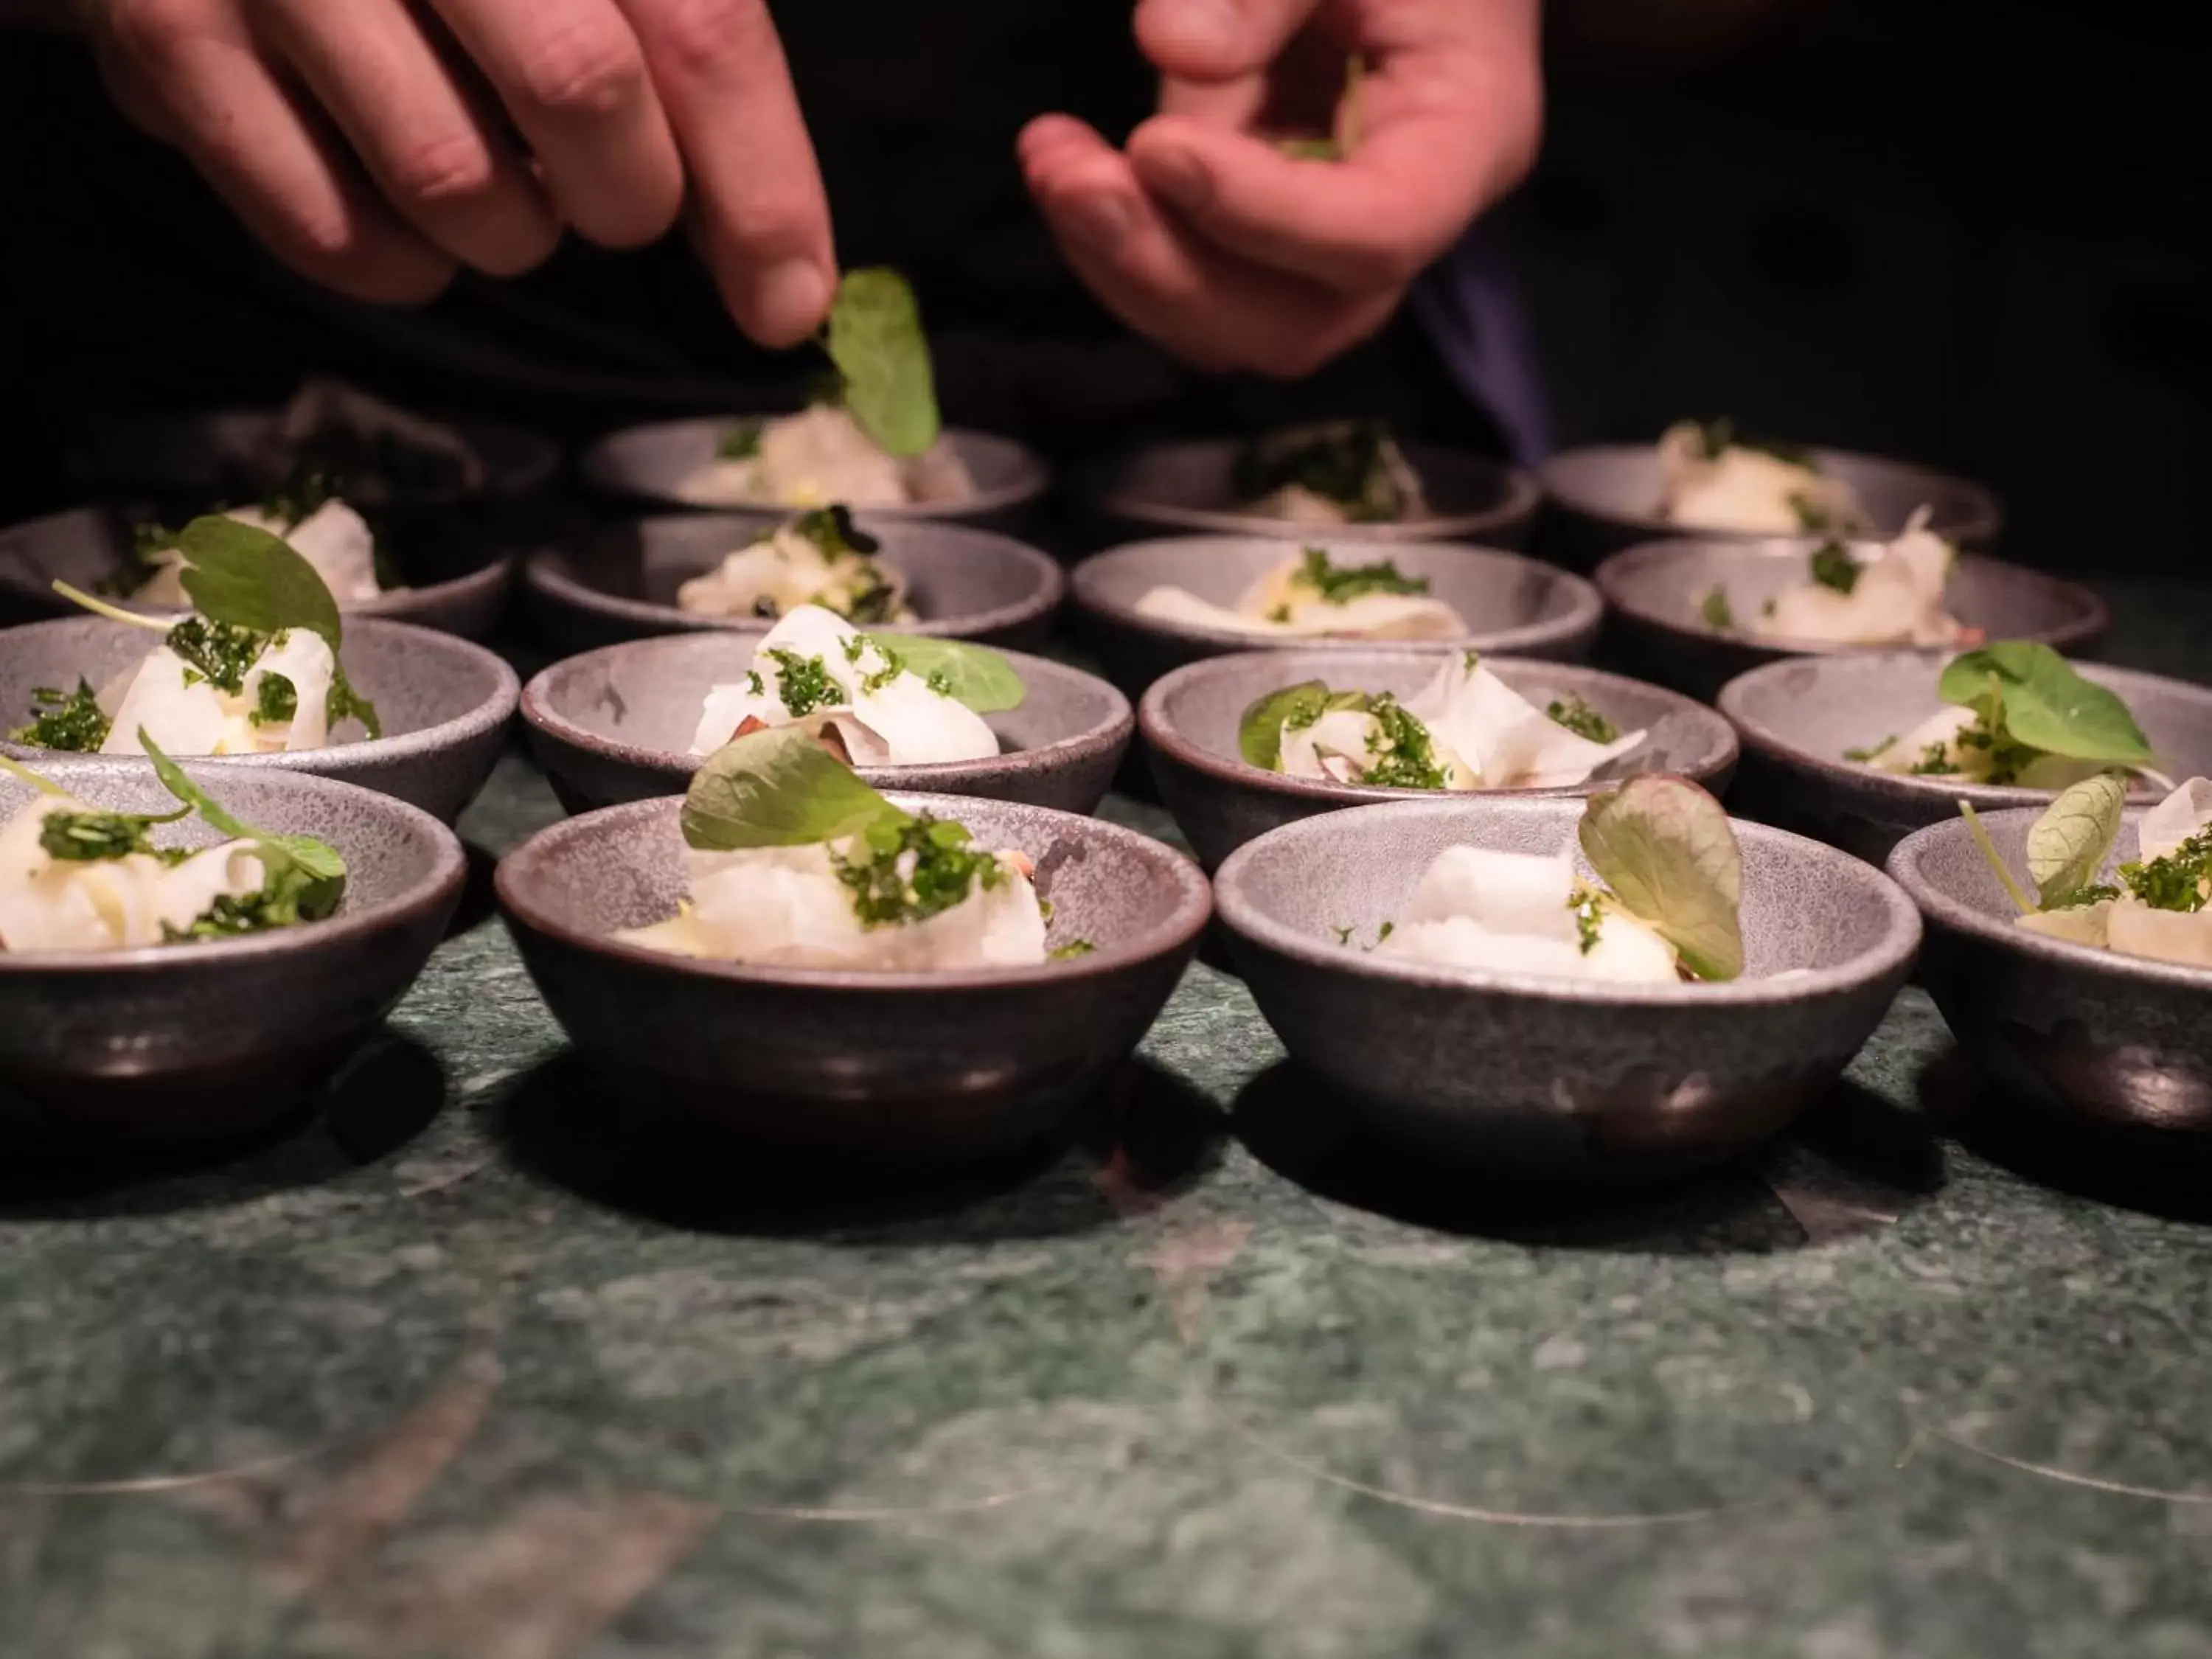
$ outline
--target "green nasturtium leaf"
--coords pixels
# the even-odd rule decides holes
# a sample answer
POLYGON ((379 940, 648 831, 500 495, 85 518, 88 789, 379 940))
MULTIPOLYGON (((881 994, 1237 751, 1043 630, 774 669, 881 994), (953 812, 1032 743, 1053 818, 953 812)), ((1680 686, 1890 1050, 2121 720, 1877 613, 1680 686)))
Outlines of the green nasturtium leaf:
POLYGON ((1744 958, 1739 915, 1742 891, 1742 857, 1725 811, 1708 793, 1679 776, 1654 775, 1632 779, 1620 789, 1590 797, 1579 829, 1579 841, 1586 859, 1625 909, 1673 945, 1688 970, 1704 981, 1726 981, 1741 974, 1744 958))
POLYGON ((2077 782, 2063 792, 2031 827, 2026 842, 2027 864, 2042 905, 2047 908, 2095 883, 2120 830, 2127 791, 2121 779, 2106 773, 2077 782))
POLYGON ((1011 664, 1000 653, 971 643, 932 636, 871 633, 866 637, 880 647, 896 653, 905 670, 920 676, 938 690, 979 714, 1005 712, 1019 707, 1026 698, 1026 689, 1011 664))
POLYGON ((842 380, 844 405, 869 435, 892 456, 919 456, 933 445, 941 429, 931 360, 916 300, 906 279, 891 270, 878 268, 848 271, 841 281, 828 318, 825 347, 842 380))
POLYGON ((2037 750, 2075 759, 2136 765, 2152 759, 2151 746, 2123 701, 2112 691, 2085 678, 2057 652, 2038 641, 1998 641, 1964 654, 1947 665, 1939 681, 1939 695, 1948 702, 1965 706, 1989 695, 1993 679, 2001 695, 2004 724, 2013 740, 2037 750))
POLYGON ((811 845, 845 838, 883 822, 902 823, 907 816, 823 749, 812 733, 799 726, 768 728, 735 739, 708 757, 692 780, 680 817, 684 840, 694 849, 720 851, 811 845))

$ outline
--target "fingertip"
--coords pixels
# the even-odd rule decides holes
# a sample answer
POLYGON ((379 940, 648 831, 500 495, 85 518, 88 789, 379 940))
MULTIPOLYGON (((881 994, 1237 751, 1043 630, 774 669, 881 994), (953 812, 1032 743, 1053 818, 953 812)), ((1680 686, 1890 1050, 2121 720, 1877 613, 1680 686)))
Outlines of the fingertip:
POLYGON ((1202 79, 1223 78, 1241 73, 1251 67, 1240 51, 1243 21, 1231 0, 1140 0, 1133 18, 1134 36, 1144 56, 1165 74, 1202 79))
POLYGON ((732 299, 740 327, 761 345, 773 349, 786 349, 804 342, 819 328, 828 314, 834 285, 822 266, 812 259, 801 257, 778 260, 748 276, 732 299))

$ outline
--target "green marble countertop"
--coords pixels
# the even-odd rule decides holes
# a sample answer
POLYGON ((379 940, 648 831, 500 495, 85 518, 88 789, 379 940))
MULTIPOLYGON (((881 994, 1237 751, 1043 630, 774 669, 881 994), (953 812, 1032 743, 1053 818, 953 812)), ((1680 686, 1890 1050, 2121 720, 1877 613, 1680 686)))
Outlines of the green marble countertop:
MULTIPOLYGON (((149 1164, 66 1152, 14 1125, 0 1134, 0 1653, 14 1659, 653 1659, 1373 1655, 2212 1656, 2212 1167, 2170 1148, 2082 1146, 2026 1136, 1960 1073, 1932 1006, 1908 989, 1829 1106, 1756 1160, 1667 1192, 1575 1206, 1497 1189, 1366 1141, 1282 1054, 1234 977, 1194 965, 1123 1083, 1064 1146, 933 1184, 777 1167, 680 1125, 618 1118, 580 1074, 480 894, 475 908, 319 1116, 251 1146, 149 1164)), ((2123 659, 2201 673, 2203 593, 2137 587, 2118 592, 2123 659)), ((556 815, 542 777, 514 754, 462 825, 493 855, 556 815)))

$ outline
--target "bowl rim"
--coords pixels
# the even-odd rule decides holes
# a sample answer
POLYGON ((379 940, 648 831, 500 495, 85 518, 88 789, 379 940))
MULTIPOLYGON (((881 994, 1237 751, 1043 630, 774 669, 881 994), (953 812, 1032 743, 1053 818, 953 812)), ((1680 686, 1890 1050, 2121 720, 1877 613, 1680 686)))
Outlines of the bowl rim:
MULTIPOLYGON (((429 850, 433 867, 416 884, 357 910, 348 908, 326 920, 226 939, 89 951, 13 951, 0 948, 0 978, 18 975, 77 975, 163 973, 203 963, 248 963, 272 956, 296 954, 362 939, 453 903, 466 879, 467 857, 457 834, 425 811, 376 790, 325 775, 286 770, 269 774, 277 789, 325 795, 359 811, 381 815, 429 850)), ((95 779, 118 775, 117 769, 95 764, 101 757, 71 755, 52 760, 52 781, 62 782, 74 774, 95 779)), ((196 757, 179 762, 189 777, 205 773, 212 757, 196 757)), ((210 793, 219 793, 222 781, 207 780, 210 793)))
MULTIPOLYGON (((1409 654, 1441 648, 1478 648, 1488 655, 1510 655, 1523 650, 1560 645, 1595 631, 1604 616, 1604 602, 1590 580, 1543 561, 1486 544, 1447 541, 1364 541, 1353 536, 1329 536, 1331 550, 1374 548, 1392 557, 1410 552, 1438 553, 1540 574, 1566 592, 1572 603, 1565 616, 1489 633, 1472 633, 1440 640, 1376 640, 1354 636, 1303 636, 1285 640, 1280 649, 1356 648, 1409 654)), ((1137 632, 1241 653, 1251 652, 1261 638, 1248 633, 1161 620, 1139 614, 1134 605, 1097 592, 1103 576, 1137 552, 1199 541, 1237 541, 1265 550, 1279 563, 1291 542, 1264 536, 1186 536, 1149 537, 1117 544, 1085 557, 1075 566, 1069 578, 1069 592, 1077 609, 1137 632)))
MULTIPOLYGON (((2116 979, 2212 994, 2212 969, 2072 943, 2018 928, 2008 919, 1995 920, 1940 887, 1920 869, 1923 854, 1945 839, 1971 836, 1963 820, 1956 816, 1917 830, 1899 842, 1886 860, 1885 870, 1930 923, 1972 936, 1979 942, 2048 964, 2104 974, 2116 979)), ((2013 822, 2031 823, 2039 813, 2033 808, 2014 808, 1984 815, 1984 824, 2008 828, 2013 822)), ((2137 824, 2145 808, 2130 805, 2123 823, 2137 824)))
POLYGON ((1425 464, 1478 464, 1498 473, 1505 493, 1499 504, 1482 510, 1384 522, 1330 526, 1298 525, 1226 508, 1188 507, 1136 495, 1115 482, 1141 460, 1236 450, 1244 440, 1233 436, 1217 435, 1182 438, 1129 447, 1088 465, 1072 480, 1075 496, 1092 514, 1188 532, 1292 539, 1322 532, 1347 531, 1376 541, 1479 540, 1484 533, 1528 525, 1542 503, 1545 493, 1533 471, 1508 459, 1444 445, 1409 442, 1401 447, 1417 472, 1425 472, 1425 464))
MULTIPOLYGON (((1720 547, 1731 555, 1748 554, 1771 559, 1808 556, 1826 539, 1814 534, 1729 538, 1668 536, 1638 543, 1607 556, 1593 570, 1592 580, 1608 610, 1651 631, 1683 641, 1721 643, 1778 657, 1860 655, 1899 649, 1893 642, 1857 644, 1727 630, 1664 615, 1623 594, 1623 580, 1645 567, 1681 560, 1690 550, 1720 547)), ((2111 617, 2108 604, 2090 588, 2033 568, 1968 550, 1958 552, 1958 568, 1971 566, 2014 580, 2024 579, 2075 613, 2069 620, 2026 634, 2006 636, 2036 641, 2059 648, 2073 648, 2096 639, 2109 630, 2111 617)))
POLYGON ((537 863, 556 867, 568 842, 610 823, 618 827, 680 811, 681 798, 667 796, 629 802, 568 817, 540 830, 499 860, 493 883, 499 908, 509 922, 580 951, 624 965, 759 989, 906 996, 1034 988, 1113 975, 1194 947, 1213 914, 1211 886, 1195 862, 1164 842, 1102 819, 1048 808, 969 797, 896 790, 884 792, 895 805, 957 818, 981 805, 1042 816, 1071 836, 1119 845, 1152 863, 1178 886, 1177 899, 1167 920, 1137 939, 1078 957, 1012 968, 893 971, 782 968, 698 959, 614 941, 610 935, 583 933, 553 919, 525 889, 537 863))
MULTIPOLYGON (((1048 554, 1017 538, 979 525, 907 516, 901 526, 975 538, 992 545, 968 550, 969 555, 1001 556, 1032 578, 1036 586, 1027 597, 988 610, 902 624, 898 632, 961 638, 1004 632, 1051 617, 1066 601, 1068 575, 1048 554)), ((665 605, 605 592, 574 574, 573 548, 550 543, 531 551, 522 561, 522 580, 527 591, 560 605, 658 632, 766 634, 775 623, 762 618, 710 617, 665 605)), ((770 520, 759 515, 698 511, 681 514, 653 514, 595 526, 585 534, 592 538, 625 529, 641 535, 657 526, 692 528, 726 520, 733 535, 757 535, 770 520)), ((858 520, 864 526, 873 514, 862 514, 858 520)))
MULTIPOLYGON (((686 516, 727 512, 780 518, 801 509, 768 504, 693 503, 670 491, 645 487, 612 474, 614 450, 618 444, 687 435, 697 428, 719 431, 740 422, 774 420, 804 411, 781 408, 666 418, 635 423, 599 433, 576 452, 576 475, 586 487, 600 495, 661 504, 686 516)), ((1008 512, 1042 501, 1054 487, 1053 468, 1039 451, 1012 435, 969 427, 946 425, 941 430, 957 451, 966 452, 975 440, 1006 447, 1020 465, 1020 475, 1014 482, 958 501, 918 503, 855 509, 860 515, 910 520, 954 522, 1008 512)))
MULTIPOLYGON (((1176 762, 1218 782, 1296 799, 1357 805, 1397 799, 1428 801, 1477 798, 1576 799, 1621 781, 1599 780, 1568 786, 1441 791, 1345 783, 1292 777, 1253 766, 1240 757, 1220 754, 1186 735, 1166 712, 1170 698, 1190 684, 1260 665, 1262 662, 1304 654, 1294 650, 1249 651, 1205 658, 1172 670, 1149 686, 1138 706, 1138 726, 1146 741, 1176 762)), ((1623 688, 1666 701, 1669 713, 1686 716, 1725 745, 1718 757, 1701 769, 1674 773, 1701 783, 1734 767, 1740 757, 1735 729, 1707 706, 1678 692, 1603 670, 1534 658, 1495 657, 1484 653, 1485 664, 1549 673, 1564 672, 1594 688, 1623 688)), ((1347 646, 1316 653, 1330 656, 1352 654, 1347 646)), ((1447 646, 1437 652, 1439 658, 1450 654, 1447 646)))
MULTIPOLYGON (((1091 693, 1103 693, 1106 718, 1037 746, 975 759, 854 769, 866 778, 896 780, 895 787, 905 787, 908 780, 926 793, 932 781, 941 778, 1014 775, 1034 769, 1041 763, 1102 751, 1127 740, 1134 730, 1135 718, 1126 696, 1098 677, 1053 659, 993 647, 1029 685, 1036 679, 1054 679, 1091 693)), ((556 681, 627 653, 641 658, 711 635, 687 633, 622 641, 559 659, 535 674, 521 689, 520 712, 526 726, 565 744, 620 763, 695 771, 704 757, 684 751, 629 744, 587 730, 562 712, 555 702, 556 681)))
MULTIPOLYGON (((1832 759, 1796 745, 1741 708, 1744 699, 1764 685, 1754 684, 1807 665, 1806 657, 1790 657, 1759 665, 1731 678, 1719 691, 1714 706, 1738 733, 1744 748, 1786 769, 1813 772, 1842 786, 1894 792, 1933 801, 1966 799, 1982 811, 2048 805, 2061 791, 1966 781, 1955 778, 1882 773, 1838 757, 1832 759)), ((2079 662, 2074 667, 2126 698, 2133 695, 2130 689, 2184 692, 2203 702, 2212 714, 2212 688, 2148 672, 2093 662, 2079 662)), ((1869 667, 1940 667, 1958 653, 1947 647, 1821 654, 1844 657, 1869 667)), ((2138 780, 2129 787, 2129 797, 2151 801, 2165 793, 2138 780)))
MULTIPOLYGON (((348 626, 367 629, 372 636, 390 632, 420 648, 449 652, 492 672, 493 694, 471 708, 415 731, 304 750, 188 758, 220 767, 324 774, 355 761, 382 763, 436 754, 504 726, 514 714, 520 699, 520 679, 512 665, 486 647, 443 630, 388 617, 360 617, 348 626)), ((5 654, 8 643, 39 629, 124 628, 128 625, 94 616, 32 623, 0 632, 0 657, 5 654)), ((39 757, 61 753, 0 738, 0 753, 35 766, 39 757)), ((149 764, 142 756, 71 754, 70 759, 113 767, 132 767, 149 764)))
POLYGON ((1267 913, 1242 890, 1250 866, 1298 838, 1354 830, 1358 818, 1468 816, 1486 812, 1534 817, 1555 816, 1572 801, 1507 795, 1424 801, 1389 801, 1296 821, 1268 831, 1230 854, 1215 877, 1216 904, 1223 922, 1236 936, 1324 973, 1347 974, 1431 989, 1605 1008, 1770 1008, 1855 991, 1893 973, 1901 975, 1917 955, 1922 935, 1920 913, 1905 890, 1876 867, 1814 840, 1747 821, 1730 819, 1738 838, 1796 850, 1863 883, 1887 911, 1886 928, 1876 944, 1839 963, 1797 974, 1718 983, 1619 983, 1374 957, 1312 937, 1267 913))
MULTIPOLYGON (((1559 483, 1565 465, 1578 459, 1616 459, 1649 457, 1656 453, 1656 441, 1650 443, 1616 442, 1578 445, 1555 453, 1537 465, 1535 471, 1547 501, 1586 519, 1613 526, 1650 532, 1654 538, 1698 535, 1723 540, 1758 540, 1772 532, 1698 528, 1647 515, 1625 514, 1598 507, 1559 483)), ((2001 535, 2006 520, 2002 506, 1994 491, 1978 481, 1942 469, 1896 457, 1826 445, 1810 445, 1811 453, 1825 465, 1839 464, 1897 473, 1917 474, 1938 482, 1972 504, 1972 511, 1957 518, 1931 519, 1929 527, 1950 539, 1993 544, 2001 535)))

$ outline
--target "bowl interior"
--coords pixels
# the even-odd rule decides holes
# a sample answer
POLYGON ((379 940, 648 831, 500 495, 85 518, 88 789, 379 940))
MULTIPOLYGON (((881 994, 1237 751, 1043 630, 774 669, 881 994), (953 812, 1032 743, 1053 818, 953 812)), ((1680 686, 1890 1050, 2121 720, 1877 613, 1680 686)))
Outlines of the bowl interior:
MULTIPOLYGON (((892 793, 889 798, 902 807, 962 822, 982 845, 1025 852, 1036 864, 1038 891, 1054 905, 1048 940, 1054 948, 1079 939, 1094 945, 1097 959, 1139 956, 1169 945, 1192 921, 1192 906, 1204 907, 1205 882, 1194 866, 1163 844, 1122 829, 1048 810, 985 799, 892 793)), ((678 799, 639 802, 566 820, 535 837, 502 865, 501 884, 554 927, 594 938, 670 916, 688 890, 678 799)), ((687 963, 671 957, 670 963, 714 971, 727 965, 687 963)))
MULTIPOLYGON (((608 434, 588 449, 581 463, 586 479, 599 489, 678 505, 685 504, 681 487, 689 477, 714 459, 725 434, 741 416, 655 422, 608 434)), ((994 511, 1042 493, 1048 479, 1038 458, 1019 443, 994 434, 948 428, 946 435, 968 467, 977 489, 974 498, 958 502, 876 510, 880 516, 947 517, 994 511)), ((764 506, 761 512, 774 515, 779 509, 764 506)))
MULTIPOLYGON (((744 678, 759 641, 752 635, 714 633, 664 636, 570 658, 550 670, 541 690, 552 712, 593 738, 680 758, 688 756, 709 689, 744 678)), ((1041 749, 1115 723, 1127 709, 1123 699, 1103 683, 1058 664, 1017 653, 1006 653, 1029 692, 1020 708, 985 716, 1006 755, 1041 749)))
MULTIPOLYGON (((1316 528, 1256 518, 1244 511, 1232 477, 1240 445, 1234 440, 1203 440, 1150 447, 1110 464, 1097 473, 1090 489, 1096 504, 1109 513, 1183 527, 1294 539, 1312 537, 1316 528)), ((1417 446, 1407 447, 1407 458, 1420 477, 1430 509, 1427 515, 1395 525, 1356 526, 1356 534, 1374 538, 1470 532, 1487 525, 1504 525, 1534 510, 1537 496, 1531 479, 1506 464, 1470 453, 1417 446)))
MULTIPOLYGON (((1844 750, 1867 748, 1922 723, 1944 706, 1936 687, 1950 653, 1893 653, 1792 659, 1743 675, 1723 692, 1723 711, 1768 739, 1815 762, 1849 766, 1844 750)), ((2085 678, 2112 690, 2126 702, 2154 747, 2161 769, 2175 778, 2212 775, 2212 689, 2084 662, 2075 665, 2085 678)), ((1956 792, 1955 780, 1896 778, 1883 775, 1884 783, 1917 783, 1938 791, 1956 792)), ((2136 793, 2157 793, 2152 785, 2138 782, 2136 793)))
MULTIPOLYGON (((1434 543, 1363 543, 1353 538, 1332 535, 1322 538, 1339 566, 1390 561, 1406 575, 1428 579, 1431 595, 1451 605, 1468 623, 1469 641, 1569 625, 1595 602, 1585 583, 1551 567, 1498 550, 1434 543)), ((1156 586, 1178 586, 1218 605, 1231 605, 1258 578, 1300 556, 1281 540, 1261 538, 1196 536, 1139 541, 1097 555, 1077 568, 1074 590, 1083 601, 1161 632, 1231 639, 1243 636, 1158 623, 1133 613, 1138 600, 1156 586)))
MULTIPOLYGON (((196 767, 187 761, 183 768, 217 803, 260 831, 315 836, 337 848, 347 864, 347 887, 337 915, 349 916, 412 895, 447 872, 458 860, 458 851, 427 816, 369 792, 289 772, 196 767)), ((54 757, 33 769, 88 804, 121 811, 155 813, 174 811, 179 805, 148 769, 126 769, 54 757)), ((227 839, 196 817, 155 827, 151 836, 157 847, 198 848, 227 839)), ((0 821, 27 805, 35 793, 27 783, 0 773, 0 821)))
MULTIPOLYGON (((1953 538, 1986 541, 1996 533, 1997 515, 1994 499, 1979 485, 1912 464, 1844 451, 1815 449, 1824 471, 1850 485, 1881 534, 1895 535, 1920 506, 1931 507, 1930 528, 1953 538)), ((1655 535, 1694 533, 1656 516, 1663 484, 1656 445, 1607 445, 1577 449, 1552 458, 1539 471, 1545 489, 1567 507, 1589 515, 1650 529, 1655 535)))
MULTIPOLYGON (((1302 820, 1252 843, 1220 881, 1224 906, 1233 898, 1316 945, 1333 945, 1347 927, 1354 945, 1372 945, 1382 924, 1401 914, 1430 863, 1451 845, 1549 856, 1573 845, 1583 805, 1575 799, 1470 799, 1395 803, 1302 820)), ((1747 981, 1792 971, 1838 969, 1883 950, 1897 923, 1902 897, 1878 871, 1840 853, 1772 830, 1738 822, 1735 826, 1744 859, 1743 929, 1747 981)), ((1365 965, 1380 970, 1395 965, 1389 957, 1374 957, 1365 965)), ((1728 988, 1684 987, 1686 994, 1728 988)), ((1577 851, 1577 869, 1590 873, 1577 851)))
MULTIPOLYGON (((1320 679, 1334 689, 1389 692, 1405 701, 1425 687, 1445 656, 1346 650, 1273 652, 1211 659, 1181 672, 1158 695, 1157 714, 1170 732, 1220 759, 1243 763, 1237 735, 1243 714, 1260 697, 1307 680, 1320 679)), ((1540 708, 1554 699, 1577 696, 1625 732, 1644 729, 1648 734, 1644 744, 1599 770, 1594 783, 1654 771, 1710 770, 1725 763, 1735 746, 1723 721, 1690 700, 1630 679, 1580 667, 1535 660, 1488 659, 1485 664, 1510 688, 1540 708)))
MULTIPOLYGON (((501 694, 504 679, 497 659, 478 649, 423 629, 363 620, 349 626, 341 657, 354 688, 375 703, 387 739, 437 726, 483 708, 501 694)), ((0 732, 13 729, 31 716, 31 691, 39 687, 73 688, 81 676, 96 690, 145 656, 161 640, 154 632, 97 617, 27 625, 0 633, 0 732)), ((349 722, 341 734, 356 741, 365 734, 349 722)), ((27 753, 21 745, 0 744, 14 754, 27 753)))

